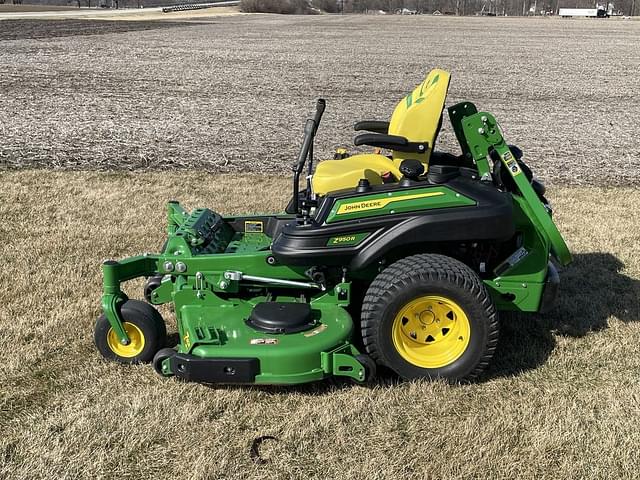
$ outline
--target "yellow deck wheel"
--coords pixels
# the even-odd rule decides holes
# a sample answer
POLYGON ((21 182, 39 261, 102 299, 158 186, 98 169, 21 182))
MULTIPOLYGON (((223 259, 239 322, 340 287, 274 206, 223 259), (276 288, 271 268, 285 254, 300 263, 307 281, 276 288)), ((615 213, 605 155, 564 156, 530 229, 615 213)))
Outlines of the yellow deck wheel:
POLYGON ((141 329, 132 323, 128 322, 123 322, 123 326, 130 340, 129 344, 125 345, 120 342, 117 335, 114 330, 110 328, 107 335, 107 346, 118 356, 124 358, 130 358, 135 357, 141 353, 144 349, 145 343, 145 338, 141 329))
POLYGON ((463 355, 469 344, 471 331, 469 319, 462 308, 455 301, 441 296, 431 295, 425 295, 417 298, 404 305, 395 316, 392 327, 393 343, 397 351, 404 360, 418 367, 432 369, 444 367, 454 362, 463 355))
POLYGON ((125 345, 121 343, 118 336, 111 326, 105 313, 101 314, 97 319, 94 332, 94 342, 101 355, 106 359, 126 364, 150 362, 156 352, 166 344, 166 325, 160 314, 148 303, 133 299, 128 299, 120 307, 121 320, 125 331, 130 341, 125 345))

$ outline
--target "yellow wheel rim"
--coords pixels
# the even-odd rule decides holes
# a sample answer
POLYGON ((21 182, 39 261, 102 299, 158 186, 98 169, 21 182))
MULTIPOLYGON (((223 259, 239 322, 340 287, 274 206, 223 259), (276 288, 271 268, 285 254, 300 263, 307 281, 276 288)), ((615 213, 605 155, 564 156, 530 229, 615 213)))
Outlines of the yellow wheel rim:
POLYGON ((131 358, 137 356, 143 351, 145 344, 145 339, 142 330, 134 324, 127 322, 123 322, 123 326, 130 340, 129 345, 123 345, 120 341, 114 330, 110 328, 107 335, 107 343, 110 349, 117 355, 124 358, 131 358))
POLYGON ((462 356, 469 344, 470 336, 470 324, 467 316, 460 306, 450 299, 438 296, 429 295, 417 298, 404 305, 395 317, 392 328, 393 345, 404 360, 418 367, 431 369, 444 367, 452 363, 462 356))

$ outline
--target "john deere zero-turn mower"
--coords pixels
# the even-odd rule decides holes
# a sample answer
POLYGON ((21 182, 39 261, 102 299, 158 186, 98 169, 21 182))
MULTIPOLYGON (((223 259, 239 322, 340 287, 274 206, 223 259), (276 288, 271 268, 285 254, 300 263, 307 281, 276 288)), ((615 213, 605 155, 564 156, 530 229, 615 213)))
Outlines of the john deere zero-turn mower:
POLYGON ((293 170, 293 196, 284 214, 225 217, 204 207, 189 212, 173 200, 167 204, 168 237, 161 253, 104 262, 103 310, 95 329, 95 343, 104 357, 125 363, 152 361, 158 374, 202 382, 277 384, 298 384, 340 375, 362 382, 374 376, 377 366, 386 366, 404 378, 444 378, 455 382, 475 379, 489 363, 498 342, 498 310, 541 312, 553 303, 560 279, 552 261, 565 266, 572 258, 554 223, 542 184, 533 178, 519 148, 507 145, 494 116, 465 101, 447 109, 461 151, 459 155, 432 151, 441 124, 450 75, 442 70, 433 70, 421 84, 399 102, 389 121, 362 121, 355 124, 355 144, 373 146, 380 152, 352 155, 340 150, 336 159, 321 162, 313 172, 313 140, 326 104, 319 99, 314 117, 306 121, 302 146, 293 170), (152 305, 174 304, 180 341, 176 348, 165 348, 166 330, 162 317, 152 305), (128 299, 120 287, 123 282, 142 276, 148 277, 144 293, 147 302, 128 299), (306 163, 309 170, 305 189, 299 185, 306 163))

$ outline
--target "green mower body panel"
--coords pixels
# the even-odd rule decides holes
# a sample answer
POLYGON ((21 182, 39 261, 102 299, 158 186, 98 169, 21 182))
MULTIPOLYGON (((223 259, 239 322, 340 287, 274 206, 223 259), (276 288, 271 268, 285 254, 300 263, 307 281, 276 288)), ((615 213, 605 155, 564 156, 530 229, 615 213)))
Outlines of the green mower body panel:
POLYGON ((327 224, 343 221, 388 215, 392 215, 410 212, 475 205, 475 201, 447 187, 430 188, 420 188, 369 194, 361 197, 341 199, 334 203, 326 220, 327 224))

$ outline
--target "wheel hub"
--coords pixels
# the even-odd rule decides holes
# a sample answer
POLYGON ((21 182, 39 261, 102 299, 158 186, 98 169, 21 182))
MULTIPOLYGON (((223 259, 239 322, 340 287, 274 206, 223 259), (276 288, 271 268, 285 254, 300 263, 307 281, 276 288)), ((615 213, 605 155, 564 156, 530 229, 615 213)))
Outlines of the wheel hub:
POLYGON ((403 306, 395 317, 392 330, 394 344, 399 354, 410 363, 425 368, 439 368, 447 365, 458 359, 464 352, 468 346, 470 334, 470 326, 468 318, 460 306, 453 300, 438 296, 428 295, 414 299, 403 306))
POLYGON ((426 310, 416 315, 418 316, 417 317, 422 324, 423 325, 423 329, 427 326, 432 324, 436 320, 435 316, 431 310, 426 310))
POLYGON ((145 344, 144 334, 140 328, 132 323, 128 322, 123 322, 123 326, 130 340, 126 343, 119 341, 117 335, 113 329, 109 329, 107 336, 107 344, 112 351, 117 355, 124 358, 131 358, 137 356, 143 351, 145 344))

